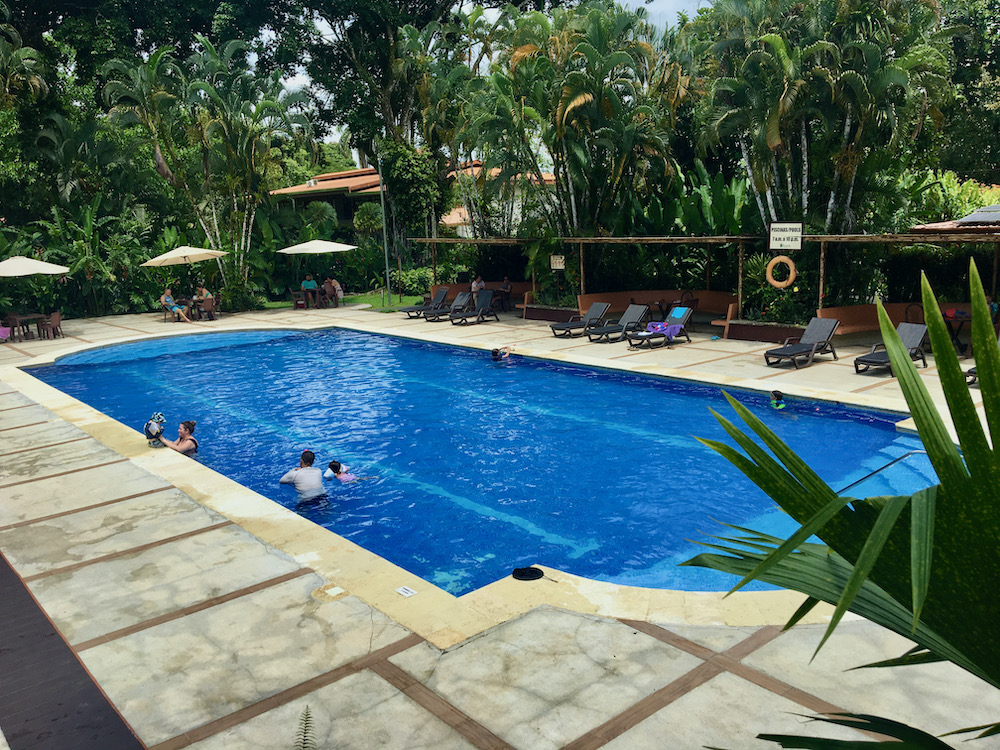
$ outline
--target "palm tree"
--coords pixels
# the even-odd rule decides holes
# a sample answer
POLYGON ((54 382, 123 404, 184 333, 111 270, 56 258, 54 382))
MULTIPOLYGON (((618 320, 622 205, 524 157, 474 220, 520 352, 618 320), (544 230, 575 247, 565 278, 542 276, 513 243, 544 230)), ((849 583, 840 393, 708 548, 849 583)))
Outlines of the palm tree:
MULTIPOLYGON (((48 89, 43 76, 44 69, 38 53, 35 49, 23 46, 21 37, 13 27, 7 24, 0 24, 0 107, 6 108, 12 106, 15 101, 22 97, 32 98, 44 95, 48 89)), ((0 10, 7 10, 0 4, 0 10)))

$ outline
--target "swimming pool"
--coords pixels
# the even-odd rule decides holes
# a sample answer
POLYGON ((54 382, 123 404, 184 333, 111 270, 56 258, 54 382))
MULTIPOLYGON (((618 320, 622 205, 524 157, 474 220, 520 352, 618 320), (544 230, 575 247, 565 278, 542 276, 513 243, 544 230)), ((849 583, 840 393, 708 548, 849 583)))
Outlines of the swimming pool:
MULTIPOLYGON (((721 531, 720 521, 785 535, 794 524, 732 466, 693 437, 726 437, 707 409, 730 413, 719 389, 514 357, 495 364, 486 353, 342 330, 314 332, 269 331, 184 336, 99 349, 63 358, 54 366, 31 370, 33 375, 138 430, 154 410, 166 412, 171 436, 182 419, 196 419, 201 462, 287 507, 296 508, 294 493, 276 482, 306 447, 316 452, 319 466, 335 458, 371 480, 331 487, 327 506, 298 509, 303 515, 453 593, 462 594, 509 574, 511 569, 536 562, 602 581, 683 590, 717 590, 731 587, 733 578, 710 570, 676 567, 700 550, 692 541, 721 531)), ((895 433, 896 415, 791 399, 787 409, 775 412, 763 396, 745 392, 737 395, 837 489, 921 445, 916 437, 895 433)), ((894 467, 888 490, 930 485, 935 479, 927 466, 907 460, 894 467)), ((851 494, 882 494, 863 486, 851 494)))

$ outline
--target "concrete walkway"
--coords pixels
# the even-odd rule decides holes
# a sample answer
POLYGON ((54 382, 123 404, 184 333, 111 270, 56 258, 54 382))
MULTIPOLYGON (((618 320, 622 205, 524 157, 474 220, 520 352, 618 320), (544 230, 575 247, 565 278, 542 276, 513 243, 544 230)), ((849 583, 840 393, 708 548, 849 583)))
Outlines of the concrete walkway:
MULTIPOLYGON (((936 733, 994 720, 1000 712, 1000 697, 951 665, 844 671, 860 664, 902 654, 908 642, 856 617, 846 622, 811 663, 826 613, 784 634, 778 628, 802 600, 790 592, 741 593, 723 600, 720 595, 644 590, 597 583, 551 569, 537 582, 501 581, 456 598, 172 451, 150 451, 137 433, 41 383, 16 366, 42 364, 59 352, 151 336, 253 328, 338 326, 486 349, 514 343, 522 355, 835 400, 892 409, 905 409, 896 382, 887 373, 856 377, 850 361, 865 349, 847 345, 839 362, 825 361, 805 370, 764 367, 761 343, 713 341, 706 325, 691 343, 647 353, 630 352, 623 344, 599 345, 553 338, 545 325, 506 316, 498 323, 462 328, 347 307, 334 310, 249 313, 191 325, 163 323, 159 314, 65 321, 65 340, 0 345, 0 550, 110 701, 146 748, 268 748, 292 746, 303 709, 309 707, 319 748, 701 748, 774 748, 754 738, 758 732, 806 732, 848 738, 859 734, 802 719, 813 712, 845 710, 885 715, 936 733), (419 592, 409 598, 396 592, 403 585, 419 592)), ((17 711, 0 708, 0 726, 11 748, 52 747, 17 711)), ((933 365, 921 374, 941 400, 933 365)), ((31 685, 17 698, 30 706, 31 685)))

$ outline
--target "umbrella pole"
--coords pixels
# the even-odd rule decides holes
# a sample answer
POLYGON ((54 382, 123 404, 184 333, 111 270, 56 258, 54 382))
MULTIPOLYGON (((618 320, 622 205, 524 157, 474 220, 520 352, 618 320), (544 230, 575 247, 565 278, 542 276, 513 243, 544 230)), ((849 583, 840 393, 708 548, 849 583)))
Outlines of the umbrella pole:
POLYGON ((391 285, 389 265, 389 256, 388 251, 386 206, 385 195, 386 189, 382 173, 382 168, 381 155, 376 153, 380 187, 380 196, 382 212, 383 239, 386 279, 386 292, 389 296, 389 301, 391 305, 391 285))

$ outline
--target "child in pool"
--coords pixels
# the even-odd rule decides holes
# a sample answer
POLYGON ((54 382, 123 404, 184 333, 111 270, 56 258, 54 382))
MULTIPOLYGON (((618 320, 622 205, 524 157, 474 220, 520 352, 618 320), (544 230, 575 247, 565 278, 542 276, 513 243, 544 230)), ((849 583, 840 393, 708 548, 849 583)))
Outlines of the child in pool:
POLYGON ((784 409, 786 405, 783 400, 783 396, 782 392, 776 390, 771 392, 771 397, 770 404, 772 408, 777 409, 784 409))
POLYGON ((331 479, 335 478, 341 482, 346 483, 361 480, 356 475, 349 473, 349 468, 336 461, 330 461, 327 471, 323 473, 325 479, 331 479))
POLYGON ((164 414, 160 412, 155 412, 150 418, 144 426, 144 431, 149 447, 159 448, 164 447, 164 443, 159 439, 162 435, 165 418, 164 414))

